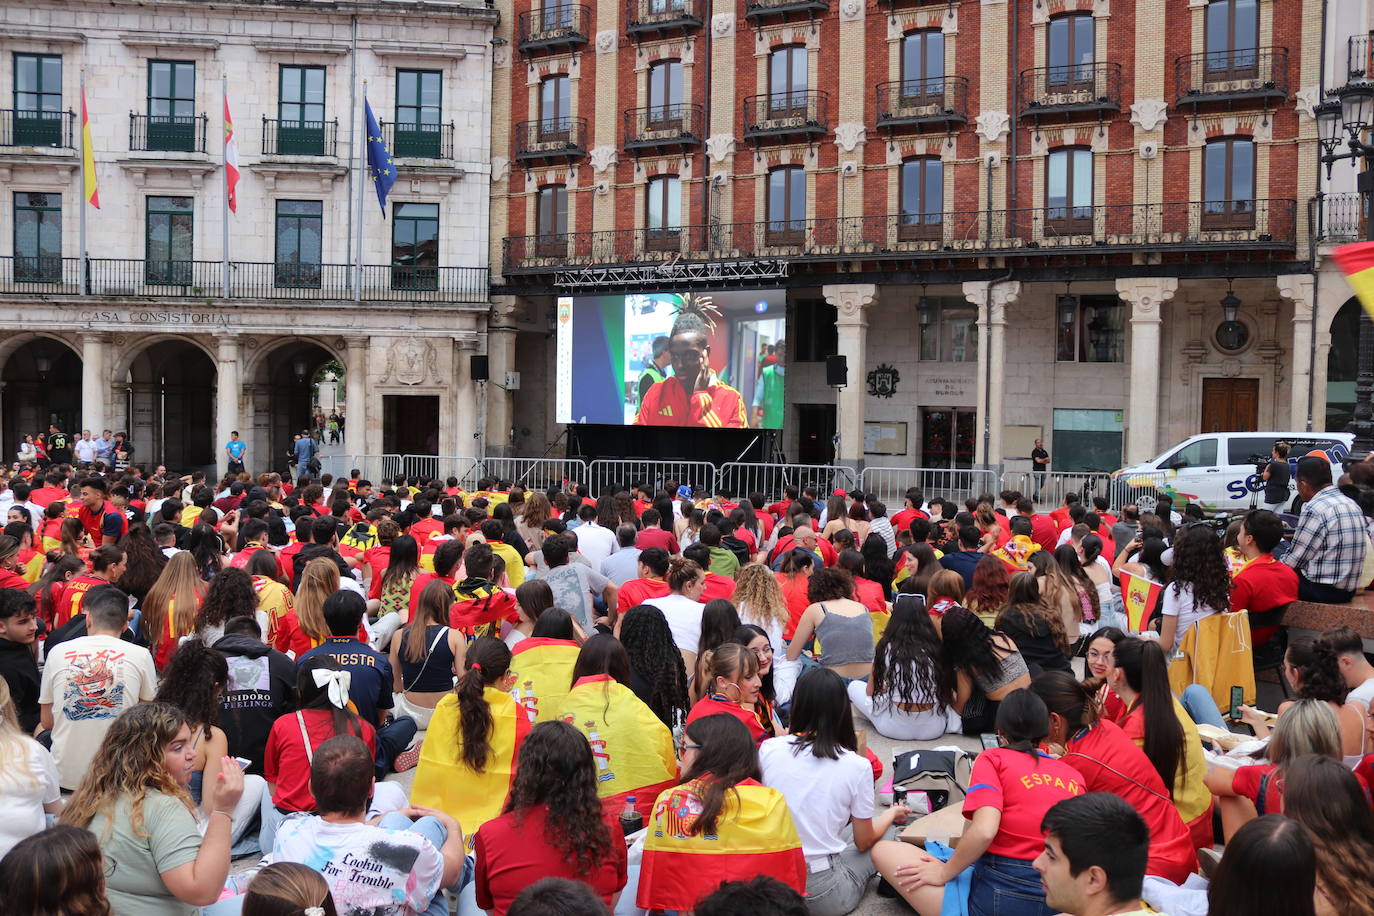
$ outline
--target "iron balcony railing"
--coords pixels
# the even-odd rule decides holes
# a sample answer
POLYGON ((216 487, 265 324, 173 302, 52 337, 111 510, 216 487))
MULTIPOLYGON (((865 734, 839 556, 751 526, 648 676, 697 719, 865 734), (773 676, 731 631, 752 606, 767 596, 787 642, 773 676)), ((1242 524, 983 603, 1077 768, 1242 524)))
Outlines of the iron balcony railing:
POLYGON ((289 155, 327 157, 337 157, 338 121, 285 121, 263 117, 262 134, 262 155, 289 155))
POLYGON ((760 139, 772 137, 779 138, 791 136, 821 136, 829 131, 829 93, 822 90, 790 90, 746 97, 743 108, 744 134, 746 138, 760 139))
POLYGON ((51 111, 24 109, 0 109, 0 146, 43 147, 66 149, 74 149, 73 139, 74 111, 51 111))
POLYGON ((1374 73, 1374 31, 1365 34, 1349 36, 1347 44, 1347 72, 1348 80, 1367 78, 1374 73))
MULTIPOLYGON (((353 300, 356 280, 361 282, 362 298, 367 301, 462 303, 487 301, 489 280, 487 268, 423 266, 320 264, 296 262, 230 262, 230 299, 282 300, 353 300)), ((176 297, 221 298, 223 293, 223 264, 219 261, 109 259, 93 258, 85 261, 88 294, 103 297, 176 297)), ((80 258, 32 258, 0 256, 0 293, 28 293, 40 295, 77 295, 81 293, 82 265, 80 258)))
POLYGON ((877 126, 882 127, 937 125, 949 127, 967 122, 969 80, 961 76, 942 76, 929 78, 879 83, 876 89, 877 126))
POLYGON ((1212 101, 1269 100, 1285 98, 1289 92, 1288 48, 1283 47, 1254 48, 1205 52, 1179 57, 1175 63, 1177 105, 1193 105, 1212 101))
POLYGON ((687 30, 700 28, 702 24, 702 10, 706 0, 626 0, 626 33, 632 37, 675 29, 687 30))
POLYGON ((826 12, 829 8, 828 0, 746 0, 745 9, 745 20, 752 20, 796 14, 806 14, 812 17, 826 12))
POLYGON ((557 0, 545 0, 542 8, 521 13, 518 22, 518 46, 521 51, 528 52, 577 47, 586 44, 589 40, 592 24, 592 10, 589 5, 568 3, 557 0))
POLYGON ((516 159, 524 161, 579 158, 586 154, 587 118, 554 118, 519 122, 515 125, 516 159))
POLYGON ((511 237, 505 240, 505 269, 510 272, 546 272, 567 265, 659 264, 670 257, 698 261, 756 259, 949 258, 965 254, 1038 255, 1061 250, 1164 250, 1197 251, 1225 249, 1241 245, 1250 250, 1292 250, 1296 235, 1296 202, 1290 199, 1267 199, 1229 205, 1203 201, 1070 208, 918 213, 683 226, 675 230, 624 229, 549 236, 511 237), (1248 219, 1237 218, 1237 210, 1248 212, 1248 219))
POLYGON ((632 109, 624 112, 624 146, 626 150, 664 148, 669 147, 680 148, 700 146, 704 139, 704 107, 699 104, 674 104, 632 109))
POLYGON ((380 124, 388 151, 397 159, 429 159, 450 160, 454 158, 455 123, 409 123, 384 121, 380 124))
POLYGON ((1027 69, 1020 72, 1020 94, 1025 103, 1021 116, 1038 116, 1047 114, 1100 113, 1120 110, 1121 100, 1121 67, 1118 62, 1106 61, 1027 69))
POLYGON ((1369 213, 1368 195, 1353 193, 1328 195, 1315 199, 1314 219, 1318 237, 1324 240, 1363 240, 1366 236, 1369 213))
POLYGON ((202 153, 206 152, 208 116, 204 114, 191 116, 176 116, 142 115, 131 112, 129 147, 130 151, 191 152, 202 153))

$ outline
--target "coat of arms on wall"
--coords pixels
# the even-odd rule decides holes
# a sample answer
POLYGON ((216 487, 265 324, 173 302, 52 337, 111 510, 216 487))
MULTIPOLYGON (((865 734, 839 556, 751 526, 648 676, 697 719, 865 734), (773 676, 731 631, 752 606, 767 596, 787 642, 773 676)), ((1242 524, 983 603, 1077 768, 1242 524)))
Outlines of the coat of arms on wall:
POLYGON ((868 393, 873 396, 885 398, 892 398, 896 392, 896 387, 900 377, 898 370, 892 365, 884 363, 869 371, 867 375, 868 393))

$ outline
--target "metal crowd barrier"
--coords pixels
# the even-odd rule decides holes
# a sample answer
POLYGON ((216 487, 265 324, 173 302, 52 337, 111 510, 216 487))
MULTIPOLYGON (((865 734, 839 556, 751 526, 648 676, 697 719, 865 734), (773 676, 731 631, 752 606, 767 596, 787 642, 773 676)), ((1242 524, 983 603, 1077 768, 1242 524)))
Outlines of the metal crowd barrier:
POLYGON ((588 477, 588 465, 579 459, 561 458, 487 458, 483 459, 471 459, 471 464, 459 483, 468 488, 484 477, 492 477, 517 483, 529 489, 545 490, 552 486, 562 486, 571 482, 584 482, 588 477))
POLYGON ((1157 494, 1174 492, 1163 472, 1130 476, 1113 480, 1110 472, 1047 472, 1019 471, 1003 473, 1001 481, 1001 488, 1017 490, 1037 503, 1037 507, 1052 509, 1062 505, 1067 493, 1076 493, 1088 504, 1096 496, 1106 497, 1113 512, 1123 505, 1135 503, 1145 511, 1153 510, 1157 494))
POLYGON ((791 485, 801 488, 812 486, 822 495, 828 495, 834 488, 859 489, 861 476, 854 468, 840 465, 769 464, 730 462, 720 466, 716 488, 737 497, 757 491, 771 498, 780 496, 785 486, 791 485))
POLYGON ((378 484, 383 480, 390 480, 402 472, 402 456, 394 454, 387 455, 320 455, 321 472, 331 474, 335 477, 349 478, 352 469, 357 468, 362 472, 362 478, 378 484))
POLYGON ((888 515, 893 514, 903 506, 907 489, 914 486, 921 488, 927 498, 942 496, 958 503, 981 494, 998 492, 998 480, 995 471, 983 469, 905 468, 889 467, 866 467, 862 474, 861 490, 866 494, 876 494, 888 509, 888 515))
POLYGON ((655 490, 666 487, 669 482, 692 486, 699 492, 706 492, 714 489, 717 481, 717 469, 713 463, 701 461, 682 461, 639 459, 596 459, 587 466, 584 482, 593 496, 597 495, 608 486, 615 485, 629 486, 639 482, 645 482, 655 490))

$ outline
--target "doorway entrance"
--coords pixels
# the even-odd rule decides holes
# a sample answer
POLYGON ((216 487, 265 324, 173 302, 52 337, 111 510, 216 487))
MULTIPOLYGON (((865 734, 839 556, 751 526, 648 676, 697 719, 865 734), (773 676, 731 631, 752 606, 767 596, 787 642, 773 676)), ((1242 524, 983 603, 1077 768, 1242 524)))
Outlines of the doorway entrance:
POLYGON ((3 394, 0 398, 0 410, 4 418, 3 454, 13 457, 25 435, 47 434, 50 423, 75 438, 80 436, 82 404, 81 396, 82 364, 80 356, 67 345, 51 338, 38 337, 16 349, 5 363, 2 376, 3 394))
POLYGON ((922 408, 922 445, 921 468, 972 468, 975 448, 976 414, 973 408, 922 408))
POLYGON ((1238 378, 1204 378, 1202 382, 1202 417, 1201 432, 1248 432, 1258 428, 1259 379, 1238 378))
POLYGON ((383 452, 387 454, 414 455, 438 455, 438 434, 440 419, 440 396, 385 395, 383 399, 383 452))
POLYGON ((797 462, 802 464, 829 465, 834 463, 835 451, 834 439, 837 427, 835 404, 795 404, 798 433, 797 462))
POLYGON ((200 346, 184 340, 168 339, 153 342, 133 359, 128 372, 130 440, 137 450, 135 460, 151 464, 162 463, 172 470, 181 473, 212 468, 216 459, 214 436, 215 398, 217 373, 214 361, 200 346))

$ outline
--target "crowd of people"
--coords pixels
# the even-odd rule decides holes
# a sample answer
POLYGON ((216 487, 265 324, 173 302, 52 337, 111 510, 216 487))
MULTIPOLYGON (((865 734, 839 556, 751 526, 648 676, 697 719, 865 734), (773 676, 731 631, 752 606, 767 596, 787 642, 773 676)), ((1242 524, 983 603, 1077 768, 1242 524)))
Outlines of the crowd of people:
POLYGON ((1204 746, 1202 726, 1232 728, 1206 688, 1172 693, 1168 664, 1209 616, 1248 612, 1256 639, 1283 639, 1271 615, 1306 589, 1368 585, 1369 532, 1359 496, 1366 468, 1354 465, 1338 487, 1326 463, 1303 458, 1296 473, 1305 506, 1290 539, 1274 511, 1250 510, 1224 531, 1163 499, 1152 513, 1073 498, 1047 513, 1013 490, 956 503, 911 487, 893 512, 874 494, 789 487, 770 497, 641 480, 594 494, 575 484, 539 490, 487 478, 466 489, 459 480, 231 474, 218 481, 137 467, 103 472, 52 461, 42 473, 0 476, 0 811, 0 874, 8 912, 54 914, 449 914, 585 914, 667 912, 841 915, 856 909, 874 877, 921 914, 1136 913, 1158 893, 1179 913, 1374 913, 1374 755, 1367 755, 1374 676, 1359 635, 1343 627, 1286 646, 1282 673, 1294 697, 1271 715, 1246 705, 1236 711, 1262 744, 1259 761, 1229 767, 1204 746), (953 850, 896 839, 916 805, 876 803, 887 764, 866 748, 855 725, 899 743, 983 736, 961 803, 967 825, 953 850), (1130 633, 1118 577, 1126 571, 1161 585, 1156 615, 1130 633))

